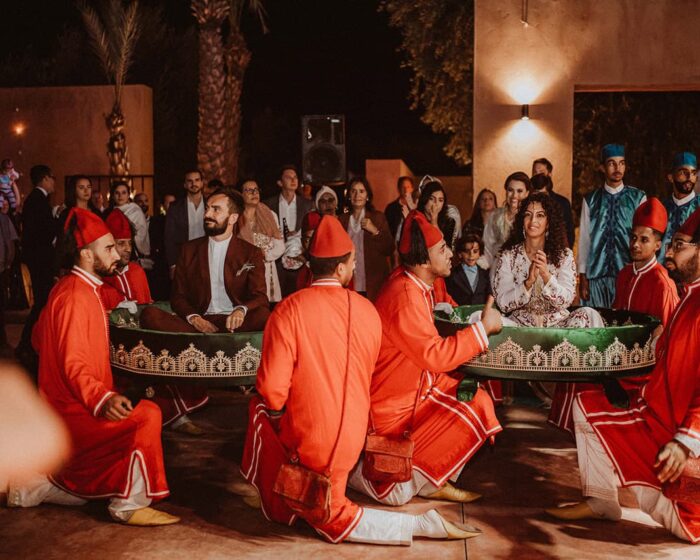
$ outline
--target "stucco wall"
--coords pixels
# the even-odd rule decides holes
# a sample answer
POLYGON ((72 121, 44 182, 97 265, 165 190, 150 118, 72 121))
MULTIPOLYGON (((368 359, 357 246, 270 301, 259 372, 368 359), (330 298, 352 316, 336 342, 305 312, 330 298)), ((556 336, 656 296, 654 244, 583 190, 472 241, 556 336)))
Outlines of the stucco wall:
POLYGON ((520 170, 530 173, 532 160, 544 156, 553 161, 555 190, 571 197, 573 118, 574 91, 627 90, 700 90, 700 7, 696 0, 529 0, 528 27, 521 23, 522 0, 475 0, 474 114, 473 193, 484 187, 496 187, 499 198, 503 200, 503 181, 510 172, 520 170), (520 121, 520 105, 530 103, 530 121, 520 121))
MULTIPOLYGON (((389 203, 398 197, 397 185, 398 176, 409 176, 414 178, 416 185, 422 177, 416 177, 403 160, 372 160, 365 161, 365 170, 366 176, 373 190, 373 201, 376 208, 383 211, 389 203)), ((464 221, 471 215, 472 203, 472 178, 468 176, 439 176, 438 178, 443 184, 450 204, 456 205, 459 209, 464 221)))
MULTIPOLYGON (((103 117, 111 111, 113 103, 113 89, 108 86, 85 86, 80 87, 0 88, 0 159, 9 157, 15 161, 15 168, 24 175, 18 183, 25 195, 31 188, 28 172, 33 165, 41 163, 50 165, 56 177, 56 194, 53 202, 57 204, 63 200, 64 176, 79 173, 90 175, 109 175, 107 152, 108 132, 103 117), (21 135, 15 134, 18 123, 25 127, 21 135)), ((152 89, 142 85, 129 85, 124 88, 122 106, 126 121, 125 131, 133 175, 152 175, 154 167, 153 156, 153 128, 152 89)), ((152 185, 146 185, 146 189, 152 201, 152 185)))

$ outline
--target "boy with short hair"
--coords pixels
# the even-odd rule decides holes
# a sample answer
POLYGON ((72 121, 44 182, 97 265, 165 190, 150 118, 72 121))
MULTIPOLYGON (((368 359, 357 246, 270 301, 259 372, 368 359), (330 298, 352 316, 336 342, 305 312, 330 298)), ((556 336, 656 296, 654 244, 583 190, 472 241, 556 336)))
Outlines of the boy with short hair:
POLYGON ((477 265, 477 261, 484 252, 484 242, 478 234, 469 234, 458 240, 456 248, 459 264, 453 268, 446 282, 448 292, 459 306, 466 305, 485 304, 488 296, 491 292, 491 286, 488 272, 477 265))

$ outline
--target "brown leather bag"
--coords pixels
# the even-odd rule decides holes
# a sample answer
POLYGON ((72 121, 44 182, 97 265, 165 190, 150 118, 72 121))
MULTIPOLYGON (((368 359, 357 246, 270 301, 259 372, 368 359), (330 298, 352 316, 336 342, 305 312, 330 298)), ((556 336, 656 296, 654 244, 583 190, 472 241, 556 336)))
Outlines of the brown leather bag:
POLYGON ((302 465, 295 451, 291 454, 290 463, 282 465, 275 480, 273 491, 283 498, 288 507, 307 521, 313 524, 321 525, 329 521, 331 514, 331 485, 330 472, 336 453, 341 436, 345 412, 345 403, 347 392, 350 362, 351 308, 350 293, 348 289, 348 329, 346 367, 341 414, 338 434, 327 467, 323 473, 319 473, 302 465))
MULTIPOLYGON (((674 501, 686 502, 700 504, 700 457, 688 458, 680 476, 676 481, 664 483, 662 490, 664 496, 674 501)), ((667 372, 667 368, 664 368, 664 373, 665 387, 671 418, 674 425, 674 434, 679 430, 673 413, 674 409, 667 372)))
POLYGON ((315 472, 297 463, 282 464, 272 490, 282 497, 289 508, 293 511, 301 515, 309 522, 316 524, 325 524, 330 518, 331 482, 329 476, 315 472))
POLYGON ((363 475, 368 480, 379 483, 396 482, 408 482, 412 476, 412 458, 414 447, 414 442, 407 434, 399 437, 383 436, 369 433, 367 436, 364 450, 363 475))
POLYGON ((410 481, 412 474, 412 458, 415 444, 411 438, 411 432, 423 383, 423 374, 417 393, 409 429, 399 436, 392 435, 388 436, 377 435, 374 430, 370 412, 370 430, 366 438, 362 471, 364 478, 376 483, 398 483, 410 481))

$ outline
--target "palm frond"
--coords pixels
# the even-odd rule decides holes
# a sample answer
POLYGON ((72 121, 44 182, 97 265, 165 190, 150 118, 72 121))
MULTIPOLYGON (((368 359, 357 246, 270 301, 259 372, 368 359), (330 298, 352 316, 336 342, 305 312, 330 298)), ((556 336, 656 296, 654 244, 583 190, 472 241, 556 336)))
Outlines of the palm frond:
POLYGON ((95 53, 98 57, 109 82, 113 82, 115 67, 115 61, 107 32, 98 14, 93 7, 83 0, 78 0, 77 6, 86 28, 91 44, 95 53))
POLYGON ((115 30, 115 34, 118 39, 119 50, 115 70, 114 78, 117 91, 117 103, 120 103, 121 88, 126 80, 128 70, 132 63, 138 37, 140 32, 139 11, 139 7, 138 0, 134 0, 125 10, 122 10, 120 27, 115 30))
POLYGON ((269 28, 267 24, 267 12, 265 8, 263 0, 230 0, 230 5, 231 7, 229 15, 230 22, 232 27, 239 30, 244 10, 247 4, 248 11, 252 16, 257 17, 260 26, 263 33, 269 33, 269 28))

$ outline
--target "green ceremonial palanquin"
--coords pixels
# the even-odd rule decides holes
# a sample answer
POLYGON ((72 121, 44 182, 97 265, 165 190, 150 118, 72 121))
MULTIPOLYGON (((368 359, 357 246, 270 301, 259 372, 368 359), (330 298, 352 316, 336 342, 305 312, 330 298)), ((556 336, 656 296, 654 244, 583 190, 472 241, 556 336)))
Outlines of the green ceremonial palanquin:
MULTIPOLYGON (((554 328, 504 327, 500 333, 489 337, 489 350, 462 366, 459 370, 469 376, 498 379, 516 379, 546 381, 601 381, 612 378, 633 376, 646 373, 653 368, 655 361, 651 340, 653 332, 660 322, 653 317, 635 312, 598 309, 609 327, 603 328, 554 328)), ((435 315, 436 325, 441 336, 446 336, 466 327, 469 315, 483 306, 464 306, 455 308, 451 316, 437 311, 435 315)))
MULTIPOLYGON (((175 333, 140 329, 138 323, 141 311, 146 306, 139 306, 137 315, 132 315, 127 309, 114 309, 110 315, 110 359, 113 371, 139 377, 149 381, 178 382, 197 382, 207 385, 254 385, 261 355, 262 332, 224 333, 205 334, 199 333, 175 333)), ((165 302, 152 304, 171 313, 170 305, 165 302)))

